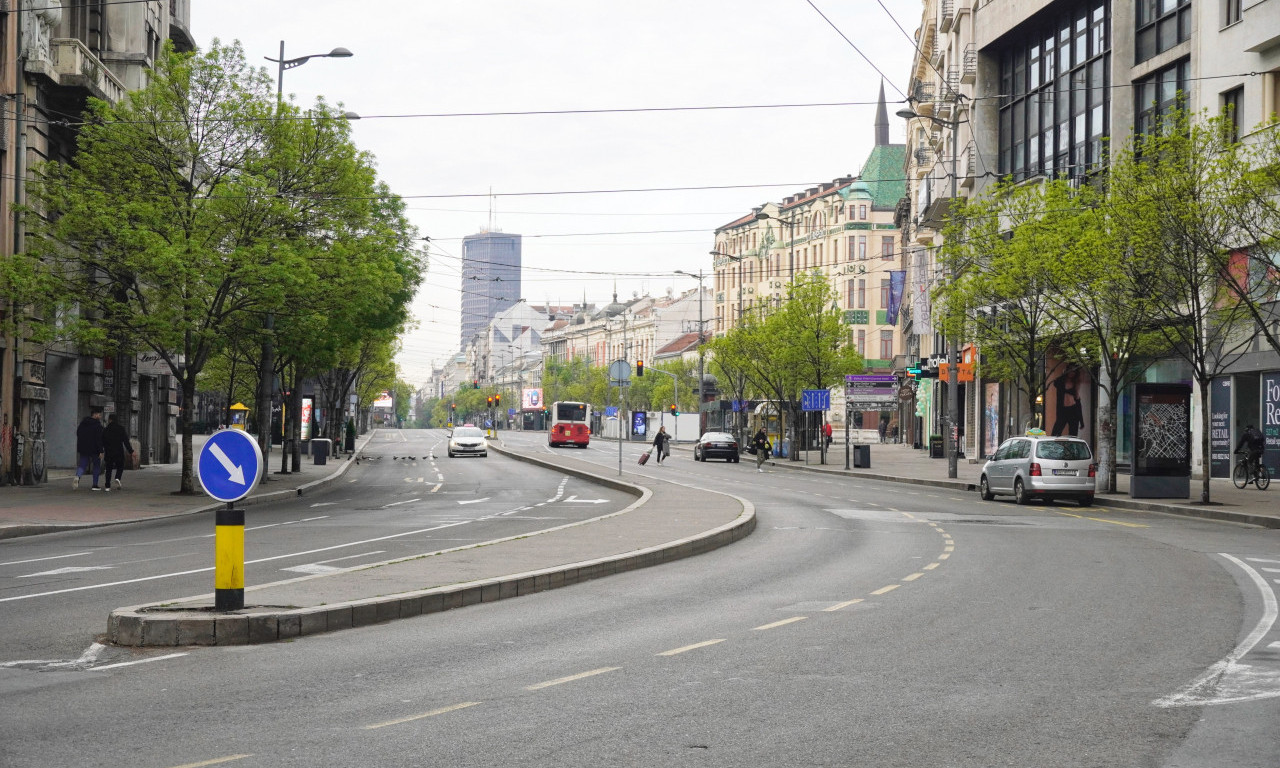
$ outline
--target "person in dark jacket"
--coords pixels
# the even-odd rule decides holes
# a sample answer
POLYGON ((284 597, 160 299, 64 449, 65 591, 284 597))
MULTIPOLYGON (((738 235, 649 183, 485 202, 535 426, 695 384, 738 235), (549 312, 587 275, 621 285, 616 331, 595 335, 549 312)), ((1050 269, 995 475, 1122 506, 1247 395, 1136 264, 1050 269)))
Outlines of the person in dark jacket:
POLYGON ((103 443, 105 463, 104 484, 104 491, 110 491, 113 485, 116 490, 122 489, 122 475, 125 467, 126 455, 132 456, 134 451, 126 429, 119 422, 115 414, 111 414, 108 419, 108 424, 103 431, 103 443), (113 468, 115 472, 114 481, 112 477, 113 468))
POLYGON ((752 439, 751 443, 755 451, 758 472, 763 472, 763 466, 769 456, 772 446, 765 429, 761 427, 752 439))
POLYGON ((103 451, 103 434, 104 428, 101 422, 102 408, 91 408, 91 413, 77 426, 77 450, 78 458, 76 474, 73 480, 73 490, 78 490, 81 476, 91 467, 93 484, 91 490, 95 491, 99 490, 99 478, 101 471, 101 458, 103 451))
POLYGON ((1262 433, 1251 424, 1248 424, 1239 441, 1235 450, 1236 453, 1245 453, 1250 478, 1257 477, 1259 461, 1265 451, 1265 439, 1262 433))
POLYGON ((660 465, 664 458, 669 455, 669 450, 668 445, 670 438, 666 431, 663 425, 655 435, 653 443, 656 461, 660 465))

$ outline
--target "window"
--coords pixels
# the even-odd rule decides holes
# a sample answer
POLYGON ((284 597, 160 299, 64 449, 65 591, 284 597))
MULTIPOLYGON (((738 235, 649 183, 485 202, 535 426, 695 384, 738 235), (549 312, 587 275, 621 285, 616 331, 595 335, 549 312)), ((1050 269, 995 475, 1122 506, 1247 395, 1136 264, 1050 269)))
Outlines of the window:
POLYGON ((892 236, 882 236, 882 259, 887 260, 894 258, 894 248, 895 238, 892 236))
POLYGON ((859 206, 859 218, 864 221, 867 217, 867 205, 863 204, 859 206))
POLYGON ((879 358, 883 360, 891 360, 894 356, 894 332, 890 330, 882 330, 880 333, 880 351, 879 358))
POLYGON ((858 283, 856 308, 861 309, 866 309, 866 283, 865 279, 860 279, 856 282, 858 283))
POLYGON ((1140 63, 1172 48, 1179 43, 1189 39, 1192 21, 1190 0, 1136 0, 1136 62, 1140 63))
POLYGON ((1189 60, 1183 60, 1134 82, 1135 100, 1135 132, 1140 133, 1149 133, 1159 129, 1162 118, 1168 115, 1172 110, 1185 107, 1186 91, 1190 64, 1189 60))
POLYGON ((856 248, 856 236, 848 236, 848 246, 847 250, 848 258, 851 262, 855 258, 856 248))
POLYGON ((867 236, 858 236, 858 260, 866 260, 867 256, 867 236))
POLYGON ((847 308, 851 309, 855 308, 857 296, 856 291, 856 280, 850 279, 846 284, 846 304, 847 308))
POLYGON ((1101 162, 1104 138, 1109 134, 1110 66, 1110 18, 1107 0, 1070 4, 1045 26, 1030 30, 999 53, 1002 101, 998 120, 1000 173, 1020 180, 1039 175, 1079 177, 1101 162))
POLYGON ((1232 142, 1238 142, 1240 135, 1240 117, 1244 90, 1243 85, 1225 92, 1221 96, 1222 108, 1226 131, 1226 137, 1232 142))
POLYGON ((858 329, 856 332, 856 345, 859 355, 865 357, 866 337, 866 329, 858 329))
POLYGON ((889 307, 890 299, 890 279, 881 279, 880 296, 880 309, 886 309, 889 307))
POLYGON ((1241 0, 1224 0, 1224 10, 1223 27, 1228 26, 1241 21, 1242 15, 1241 0))

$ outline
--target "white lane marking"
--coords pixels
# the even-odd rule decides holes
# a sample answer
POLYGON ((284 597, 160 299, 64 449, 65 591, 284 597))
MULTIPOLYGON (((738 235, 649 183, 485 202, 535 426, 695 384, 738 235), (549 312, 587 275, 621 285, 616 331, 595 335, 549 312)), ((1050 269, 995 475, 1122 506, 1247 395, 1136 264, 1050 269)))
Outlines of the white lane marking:
MULTIPOLYGON (((115 669, 158 661, 182 657, 188 655, 188 653, 175 653, 143 659, 106 665, 93 668, 92 671, 102 671, 115 669)), ((198 765, 213 764, 211 763, 203 763, 198 765)))
POLYGON ((104 570, 110 570, 114 566, 90 566, 86 567, 65 567, 48 571, 30 574, 21 575, 14 578, 28 578, 42 576, 48 576, 104 570))
POLYGON ((379 508, 383 509, 409 503, 420 501, 420 497, 392 503, 385 505, 379 508))
POLYGON ((483 502, 489 500, 491 497, 484 497, 479 499, 465 500, 459 500, 456 502, 460 505, 465 505, 483 502))
POLYGON ((553 686, 575 681, 589 677, 615 671, 621 669, 620 667, 607 667, 588 671, 528 686, 524 689, 534 691, 553 686))
MULTIPOLYGON (((74 592, 92 590, 208 572, 214 571, 213 567, 202 568, 93 585, 87 585, 24 595, 0 598, 0 603, 11 602, 74 592)), ((466 524, 470 521, 449 522, 427 528, 341 544, 299 552, 285 554, 254 560, 246 561, 246 565, 255 564, 294 557, 298 557, 352 546, 356 546, 408 536, 412 536, 466 524)))
POLYGON ((564 503, 585 503, 592 504, 607 503, 609 499, 578 499, 576 495, 564 499, 564 503))
POLYGON ((661 652, 655 655, 669 657, 697 649, 725 642, 725 639, 713 639, 661 652))
POLYGON ((864 598, 858 598, 839 603, 823 609, 824 612, 831 612, 839 610, 849 606, 863 602, 864 598))
POLYGON ((1264 609, 1263 614, 1254 628, 1231 653, 1210 667, 1181 691, 1154 701, 1154 705, 1166 708, 1180 706, 1196 706, 1251 701, 1266 698, 1280 697, 1280 668, 1269 669, 1239 663, 1240 659, 1250 652, 1272 628, 1280 611, 1274 591, 1255 570, 1240 560, 1226 553, 1217 553, 1223 558, 1239 566, 1258 588, 1261 594, 1264 609))
POLYGON ((315 503, 310 505, 311 508, 322 507, 326 506, 335 505, 337 502, 324 502, 320 503, 315 503))
POLYGON ((1280 560, 1252 557, 1245 559, 1251 562, 1266 563, 1280 563, 1280 560))
POLYGON ((787 625, 808 619, 808 616, 796 616, 790 618, 755 627, 754 626, 753 631, 760 631, 767 630, 787 625))
POLYGON ((436 477, 437 482, 443 482, 444 478, 442 474, 438 473, 436 477))
POLYGON ((281 571, 286 572, 294 572, 312 575, 317 575, 327 573, 331 573, 342 570, 341 568, 313 563, 314 564, 307 564, 291 567, 282 568, 281 571))
POLYGON ((430 493, 435 493, 442 487, 442 483, 438 483, 431 489, 430 493))
POLYGON ((411 722, 422 719, 432 717, 470 707, 478 706, 481 702, 464 702, 423 713, 385 722, 364 726, 364 730, 371 730, 411 722))
POLYGON ((25 564, 50 560, 60 559, 83 556, 93 554, 92 552, 81 552, 79 553, 69 554, 39 558, 28 559, 26 560, 12 561, 0 563, 0 566, 4 566, 25 564))

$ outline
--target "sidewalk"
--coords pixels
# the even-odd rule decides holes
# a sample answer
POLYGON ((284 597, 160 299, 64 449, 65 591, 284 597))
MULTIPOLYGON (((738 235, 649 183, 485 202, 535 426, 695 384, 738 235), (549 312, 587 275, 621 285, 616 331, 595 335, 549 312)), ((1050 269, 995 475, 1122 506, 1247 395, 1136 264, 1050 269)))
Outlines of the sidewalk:
MULTIPOLYGON (((836 439, 828 452, 826 465, 821 465, 819 451, 801 452, 799 462, 776 457, 770 462, 777 467, 944 487, 975 493, 984 460, 959 459, 956 479, 948 478, 948 463, 946 459, 930 459, 926 450, 917 450, 906 444, 869 442, 852 444, 870 445, 870 468, 853 468, 845 470, 845 447, 842 440, 836 439)), ((1120 474, 1117 478, 1118 493, 1097 493, 1094 507, 1150 511, 1242 523, 1280 529, 1280 503, 1271 495, 1280 489, 1261 491, 1253 486, 1239 489, 1227 478, 1211 479, 1209 506, 1199 503, 1201 481, 1193 477, 1191 483, 1191 499, 1133 499, 1129 497, 1129 474, 1120 474)), ((1009 497, 997 497, 1003 502, 1012 503, 1009 497)))

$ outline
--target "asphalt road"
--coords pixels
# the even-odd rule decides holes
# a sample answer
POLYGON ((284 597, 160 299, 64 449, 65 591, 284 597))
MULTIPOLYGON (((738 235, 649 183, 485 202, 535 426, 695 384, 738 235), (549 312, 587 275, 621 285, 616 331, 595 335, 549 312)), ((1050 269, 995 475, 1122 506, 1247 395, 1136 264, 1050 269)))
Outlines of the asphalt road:
MULTIPOLYGON (((726 766, 1276 766, 1280 754, 1280 633, 1275 626, 1275 580, 1280 577, 1280 533, 1221 523, 1068 505, 1021 506, 938 489, 824 476, 777 467, 758 475, 751 464, 694 463, 678 450, 666 466, 633 464, 641 446, 624 446, 625 472, 734 493, 754 501, 760 524, 744 541, 699 557, 520 598, 269 646, 196 649, 175 657, 115 668, 0 668, 0 765, 543 766, 655 765, 726 766)), ((477 488, 543 482, 540 497, 559 486, 557 472, 540 481, 491 458, 473 461, 477 488)), ((617 472, 616 444, 559 454, 617 472)), ((6 655, 14 603, 0 603, 6 655)), ((544 454, 537 434, 506 436, 544 454)), ((377 504, 370 526, 405 527, 410 521, 382 522, 377 504)), ((387 450, 368 474, 387 472, 387 450)), ((405 433, 412 446, 436 433, 405 433)), ((348 553, 310 555, 309 563, 348 553)), ((398 485, 385 473, 384 494, 398 485)))

